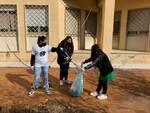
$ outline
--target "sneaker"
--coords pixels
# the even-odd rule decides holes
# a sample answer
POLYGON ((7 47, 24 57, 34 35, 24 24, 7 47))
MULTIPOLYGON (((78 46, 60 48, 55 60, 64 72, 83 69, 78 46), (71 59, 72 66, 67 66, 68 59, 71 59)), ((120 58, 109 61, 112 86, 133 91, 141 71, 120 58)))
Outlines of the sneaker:
POLYGON ((29 92, 29 96, 33 96, 35 92, 35 90, 33 89, 29 92))
POLYGON ((65 79, 65 83, 70 85, 71 83, 72 85, 72 81, 66 80, 65 79))
POLYGON ((60 80, 60 86, 64 85, 63 84, 63 80, 60 80))
POLYGON ((108 98, 106 94, 102 94, 98 96, 97 95, 97 99, 102 100, 104 100, 108 98))
POLYGON ((92 92, 91 91, 90 96, 94 96, 94 97, 98 96, 98 92, 92 92))
POLYGON ((48 90, 44 91, 47 93, 45 94, 50 94, 50 91, 48 90))

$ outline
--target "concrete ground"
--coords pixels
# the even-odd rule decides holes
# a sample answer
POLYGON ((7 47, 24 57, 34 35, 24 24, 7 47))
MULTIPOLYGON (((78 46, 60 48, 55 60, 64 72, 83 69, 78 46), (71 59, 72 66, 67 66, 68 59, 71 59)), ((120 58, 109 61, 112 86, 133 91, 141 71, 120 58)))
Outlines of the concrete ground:
MULTIPOLYGON (((31 106, 38 106, 45 103, 49 100, 53 99, 62 100, 66 103, 75 107, 80 108, 84 108, 94 111, 92 112, 103 113, 150 113, 150 108, 149 110, 150 102, 150 70, 146 70, 122 69, 116 69, 115 72, 116 77, 115 80, 109 83, 108 96, 108 100, 104 100, 102 101, 98 100, 94 97, 89 96, 90 92, 95 90, 98 82, 98 72, 95 70, 88 70, 84 72, 84 92, 81 97, 71 97, 69 94, 69 90, 70 86, 69 85, 65 85, 61 87, 59 85, 59 68, 53 68, 49 69, 49 78, 53 89, 51 89, 51 94, 47 95, 41 90, 36 94, 32 97, 28 97, 28 92, 30 89, 33 79, 33 73, 30 69, 26 68, 0 68, 0 104, 1 108, 6 107, 4 108, 14 105, 18 104, 31 106)), ((76 73, 74 68, 70 68, 69 73, 69 79, 73 81, 76 74, 76 73)))

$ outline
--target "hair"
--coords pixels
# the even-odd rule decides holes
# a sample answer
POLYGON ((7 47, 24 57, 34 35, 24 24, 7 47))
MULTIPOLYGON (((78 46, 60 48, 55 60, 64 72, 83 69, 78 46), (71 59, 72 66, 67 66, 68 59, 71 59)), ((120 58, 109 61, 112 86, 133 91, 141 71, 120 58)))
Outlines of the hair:
POLYGON ((99 44, 94 44, 91 49, 92 51, 96 51, 100 49, 98 45, 99 44))
POLYGON ((46 40, 46 37, 44 36, 38 36, 38 40, 37 43, 41 43, 39 42, 42 41, 46 40))
POLYGON ((102 56, 103 52, 100 48, 98 44, 94 44, 91 48, 91 57, 95 59, 95 56, 96 58, 98 54, 101 54, 102 56))
POLYGON ((66 38, 65 39, 61 41, 61 45, 62 44, 66 45, 68 39, 72 39, 71 40, 72 49, 74 50, 74 48, 73 41, 71 36, 66 36, 66 38))
POLYGON ((68 39, 71 39, 71 43, 73 43, 72 37, 70 36, 66 36, 66 38, 62 41, 66 43, 68 39))
POLYGON ((59 46, 64 45, 66 45, 68 39, 71 39, 71 45, 70 43, 71 47, 71 53, 75 52, 74 51, 74 48, 73 41, 71 36, 66 36, 66 38, 60 42, 59 46))

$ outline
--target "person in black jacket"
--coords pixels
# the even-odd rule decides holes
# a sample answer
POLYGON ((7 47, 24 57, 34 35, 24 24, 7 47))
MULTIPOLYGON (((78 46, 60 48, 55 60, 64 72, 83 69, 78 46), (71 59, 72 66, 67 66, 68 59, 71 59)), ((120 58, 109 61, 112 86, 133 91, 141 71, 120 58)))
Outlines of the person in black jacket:
POLYGON ((68 80, 68 74, 69 64, 71 60, 72 54, 73 56, 74 48, 73 41, 71 36, 67 36, 65 39, 60 42, 57 48, 57 56, 58 54, 57 61, 58 65, 59 63, 60 69, 60 86, 61 86, 65 83, 63 82, 70 84, 71 84, 71 81, 68 80))
POLYGON ((91 49, 91 57, 83 62, 82 61, 82 65, 84 64, 92 61, 92 63, 91 63, 85 67, 83 68, 85 69, 89 69, 93 67, 97 67, 100 71, 100 74, 98 86, 95 92, 90 93, 91 96, 97 96, 97 98, 101 100, 103 99, 107 99, 107 89, 108 81, 113 80, 113 68, 106 54, 101 50, 97 44, 94 44, 91 49), (99 95, 100 92, 103 87, 103 91, 102 94, 99 95))

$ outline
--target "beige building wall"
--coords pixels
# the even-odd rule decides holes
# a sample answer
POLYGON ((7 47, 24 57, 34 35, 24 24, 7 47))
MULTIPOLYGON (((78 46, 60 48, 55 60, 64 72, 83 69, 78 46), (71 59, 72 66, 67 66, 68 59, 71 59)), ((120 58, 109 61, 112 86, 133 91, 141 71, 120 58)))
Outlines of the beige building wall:
MULTIPOLYGON (((98 9, 96 6, 96 5, 95 1, 91 0, 84 0, 84 4, 83 5, 83 1, 77 0, 74 2, 71 1, 73 0, 41 0, 43 1, 37 0, 6 0, 0 0, 0 5, 16 5, 17 9, 17 26, 18 30, 17 32, 18 34, 17 39, 18 47, 18 51, 12 51, 7 50, 7 51, 0 52, 0 64, 4 65, 8 63, 19 62, 19 61, 14 54, 14 53, 25 63, 29 63, 30 59, 31 53, 30 51, 27 51, 27 42, 37 43, 35 39, 31 40, 27 40, 26 36, 25 25, 25 5, 48 5, 49 11, 48 10, 49 28, 49 43, 53 46, 57 46, 60 41, 64 39, 64 35, 65 31, 64 31, 65 26, 64 21, 65 23, 65 7, 69 7, 80 8, 85 10, 89 10, 92 9, 92 11, 97 11, 98 9)), ((8 36, 8 40, 6 40, 12 50, 13 50, 13 46, 15 41, 15 36, 14 39, 9 39, 9 37, 8 36)), ((50 62, 51 61, 54 61, 54 59, 56 64, 56 53, 51 53, 49 57, 50 62)), ((1 44, 1 48, 3 51, 3 44, 1 44)), ((76 54, 79 55, 78 51, 76 54)), ((20 66, 20 63, 19 64, 20 66)))
POLYGON ((98 32, 100 32, 98 36, 98 43, 101 47, 107 54, 111 53, 112 49, 112 45, 113 33, 113 28, 114 18, 115 4, 115 0, 101 0, 103 1, 99 2, 99 6, 100 8, 99 13, 100 13, 99 15, 101 16, 99 21, 101 21, 101 25, 100 23, 101 26, 99 30, 101 30, 98 32))
MULTIPOLYGON (((126 48, 127 34, 126 30, 127 30, 128 15, 128 11, 130 10, 144 8, 150 8, 150 1, 148 0, 116 0, 115 11, 121 11, 121 21, 120 32, 119 49, 121 50, 113 50, 111 53, 111 59, 114 64, 120 64, 124 65, 129 64, 150 64, 150 53, 148 52, 141 52, 129 51, 123 50, 126 48)), ((138 39, 138 37, 136 38, 139 43, 136 42, 129 45, 131 45, 140 46, 142 42, 140 41, 141 37, 141 35, 138 39)))
POLYGON ((115 10, 117 11, 121 11, 122 15, 121 13, 121 21, 120 36, 119 45, 119 49, 125 49, 126 45, 126 41, 127 41, 126 39, 127 35, 126 33, 127 27, 128 11, 130 10, 144 8, 150 8, 150 1, 148 0, 132 0, 134 1, 128 0, 116 0, 116 5, 115 10))
MULTIPOLYGON (((58 14, 59 16, 58 0, 44 0, 40 1, 34 0, 27 0, 23 1, 17 0, 1 0, 0 2, 0 6, 1 4, 6 5, 16 5, 17 7, 17 20, 18 34, 17 38, 19 51, 15 52, 18 57, 19 57, 25 62, 30 60, 30 57, 31 53, 29 52, 27 52, 26 38, 25 33, 25 5, 48 5, 49 7, 49 17, 48 17, 50 21, 49 22, 49 43, 53 46, 57 46, 57 45, 59 41, 60 34, 58 33, 61 32, 57 29, 59 29, 59 25, 58 20, 59 22, 58 14)), ((0 62, 14 62, 19 60, 14 56, 13 52, 5 51, 7 52, 0 52, 0 62)), ((13 47, 13 43, 9 43, 11 48, 12 45, 13 47)), ((53 55, 49 57, 53 57, 55 55, 53 55)), ((9 42, 11 40, 10 38, 9 42)))
MULTIPOLYGON (((25 25, 25 5, 48 5, 49 7, 49 39, 49 43, 53 46, 57 46, 60 41, 64 38, 65 29, 65 23, 64 25, 65 19, 64 15, 65 13, 65 7, 69 7, 79 8, 83 10, 91 10, 95 12, 98 12, 97 37, 98 44, 101 46, 104 51, 110 55, 111 59, 111 61, 115 64, 125 64, 123 63, 131 64, 150 63, 150 61, 149 57, 150 57, 149 53, 129 52, 117 51, 113 51, 112 48, 113 26, 114 11, 122 11, 121 22, 121 27, 119 48, 122 49, 126 48, 125 47, 126 35, 126 27, 128 14, 128 10, 131 9, 136 9, 141 8, 150 7, 150 1, 148 0, 115 0, 100 0, 96 2, 96 0, 42 0, 0 0, 0 5, 3 4, 12 4, 17 5, 18 31, 18 41, 19 51, 15 52, 18 57, 25 62, 29 62, 30 58, 31 52, 27 52, 26 47, 25 25)), ((13 52, 6 51, 8 52, 0 52, 0 65, 9 62, 18 62, 18 59, 14 56, 13 52)), ((73 57, 73 59, 77 62, 79 62, 89 57, 91 52, 87 51, 76 51, 73 57)), ((55 60, 55 64, 57 60, 53 59, 56 58, 56 53, 51 53, 49 59, 50 61, 55 60)))

